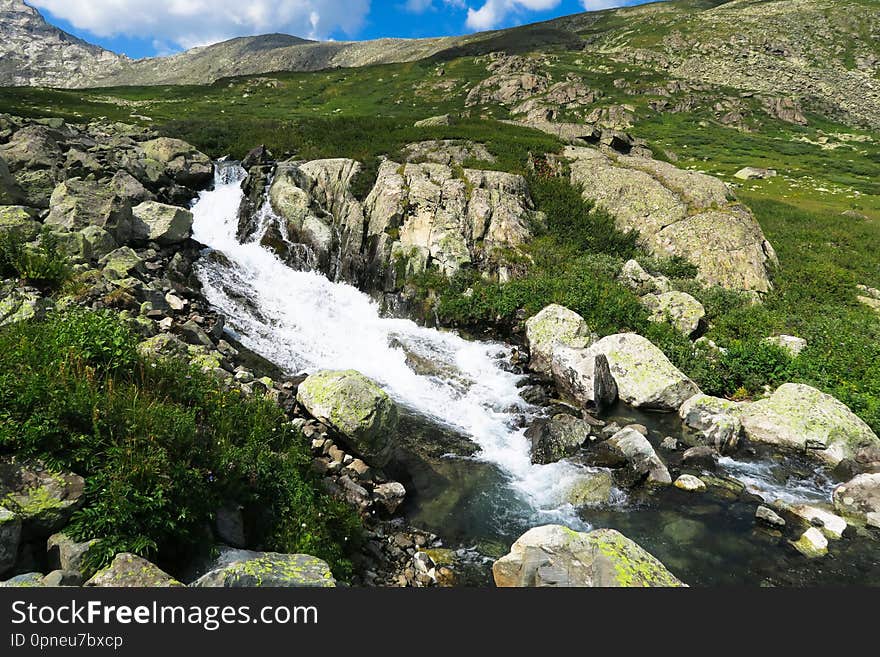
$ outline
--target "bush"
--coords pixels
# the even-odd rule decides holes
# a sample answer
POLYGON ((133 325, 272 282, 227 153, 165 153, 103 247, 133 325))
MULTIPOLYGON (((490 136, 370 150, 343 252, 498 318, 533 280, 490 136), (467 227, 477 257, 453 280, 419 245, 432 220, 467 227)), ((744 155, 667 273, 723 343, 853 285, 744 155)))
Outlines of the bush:
POLYGON ((0 452, 42 459, 57 468, 71 470, 87 478, 87 502, 67 530, 78 540, 102 539, 90 555, 94 568, 106 564, 118 551, 131 551, 173 566, 206 547, 204 529, 217 508, 232 501, 245 507, 250 543, 261 548, 285 552, 306 552, 327 560, 339 577, 351 572, 347 556, 359 539, 359 520, 351 508, 326 496, 310 469, 310 456, 304 437, 287 421, 279 406, 265 398, 246 398, 236 391, 224 390, 214 378, 174 361, 144 361, 136 355, 137 340, 113 314, 78 311, 50 316, 45 322, 24 323, 0 331, 0 452))
POLYGON ((70 274, 68 258, 59 245, 58 238, 44 227, 36 244, 27 243, 19 231, 12 230, 4 234, 0 241, 0 277, 17 277, 32 285, 45 289, 58 289, 70 274))

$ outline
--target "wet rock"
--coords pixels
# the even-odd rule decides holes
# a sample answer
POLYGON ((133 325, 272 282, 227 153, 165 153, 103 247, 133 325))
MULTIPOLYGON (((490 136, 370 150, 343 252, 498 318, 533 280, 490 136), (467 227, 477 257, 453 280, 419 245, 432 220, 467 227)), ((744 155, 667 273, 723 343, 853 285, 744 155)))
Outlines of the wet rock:
POLYGON ((707 489, 706 485, 702 480, 695 476, 687 474, 683 474, 675 480, 674 485, 677 488, 689 492, 699 492, 707 489))
POLYGON ((705 317, 705 309, 699 301, 687 293, 676 291, 670 291, 659 295, 651 294, 642 297, 641 301, 651 312, 649 320, 655 322, 669 322, 680 332, 686 336, 691 336, 698 331, 705 317))
POLYGON ((880 473, 860 474, 850 481, 837 487, 833 494, 833 501, 835 510, 842 515, 871 527, 880 528, 880 473))
POLYGON ((243 550, 224 550, 216 562, 212 570, 195 581, 190 586, 200 588, 220 587, 233 588, 315 588, 336 587, 336 582, 327 563, 310 555, 254 552, 243 550))
POLYGON ((724 399, 698 394, 686 401, 679 410, 679 415, 685 426, 695 434, 699 442, 713 447, 722 453, 732 453, 738 447, 742 430, 742 424, 738 416, 742 405, 724 399))
POLYGON ((570 488, 566 491, 565 500, 576 507, 601 505, 610 503, 614 486, 614 481, 611 472, 604 470, 598 470, 594 472, 585 472, 578 476, 570 488))
POLYGON ((820 530, 814 527, 812 527, 803 533, 797 541, 792 541, 791 544, 795 549, 807 558, 818 558, 824 556, 828 553, 828 541, 820 530))
POLYGON ((673 483, 666 466, 656 453, 647 438, 636 430, 629 428, 624 428, 608 440, 596 446, 597 450, 609 453, 621 461, 625 462, 628 469, 637 481, 645 478, 649 484, 667 485, 673 483))
POLYGON ((17 558, 22 526, 21 520, 18 516, 2 506, 0 506, 0 575, 2 575, 14 566, 17 558))
POLYGON ((133 223, 132 239, 136 241, 154 241, 163 245, 177 244, 190 237, 193 221, 193 214, 185 209, 152 201, 145 201, 132 209, 133 223))
POLYGON ((682 454, 682 465, 709 471, 716 471, 718 464, 718 454, 713 448, 706 446, 691 447, 682 454))
POLYGON ((393 450, 395 432, 397 427, 398 413, 396 406, 387 394, 372 381, 356 371, 326 371, 313 374, 299 385, 297 400, 313 417, 335 429, 351 448, 372 465, 383 468, 389 461, 393 450))
POLYGON ((394 515, 405 499, 406 491, 404 486, 397 482, 388 482, 374 486, 373 493, 375 501, 382 506, 389 515, 394 515))
POLYGON ((101 570, 85 583, 84 587, 141 588, 153 588, 182 587, 182 584, 150 562, 136 555, 128 553, 121 553, 116 555, 110 566, 101 570))
POLYGON ((837 540, 841 539, 848 525, 844 519, 825 508, 808 504, 788 504, 783 502, 775 505, 779 509, 787 512, 802 520, 804 524, 818 528, 828 539, 837 540))
POLYGON ((85 484, 83 478, 75 474, 52 471, 39 461, 20 460, 15 457, 0 458, 0 504, 13 513, 21 519, 23 536, 29 539, 48 537, 66 525, 73 513, 82 506, 85 484))
POLYGON ((96 540, 77 542, 64 533, 57 533, 49 537, 47 544, 47 562, 50 568, 55 570, 70 571, 78 573, 82 577, 92 576, 84 561, 89 551, 98 541, 96 540))
POLYGON ((591 425, 583 420, 566 414, 558 414, 548 419, 537 419, 526 432, 526 436, 531 442, 531 458, 533 463, 540 464, 552 463, 573 455, 590 439, 591 425))
POLYGON ((548 306, 526 322, 526 334, 531 356, 530 366, 534 371, 550 375, 555 348, 561 346, 577 349, 585 349, 597 339, 580 315, 562 306, 554 304, 548 306))
POLYGON ((755 515, 755 518, 759 521, 776 528, 785 527, 786 521, 779 515, 771 509, 762 505, 757 508, 755 515))
POLYGON ((245 526, 241 505, 228 505, 218 509, 215 514, 215 518, 214 525, 217 537, 225 544, 235 548, 242 548, 246 545, 245 526))
POLYGON ((499 587, 676 587, 684 585, 664 567, 662 563, 635 543, 615 530, 601 529, 586 533, 580 533, 559 525, 548 525, 529 530, 514 543, 509 554, 494 563, 493 570, 495 584, 499 587))
POLYGON ((860 448, 880 446, 880 440, 868 426, 846 406, 833 397, 811 387, 800 384, 784 384, 775 391, 772 396, 745 406, 740 416, 746 436, 752 441, 805 451, 810 455, 834 466, 844 459, 854 457, 860 448))

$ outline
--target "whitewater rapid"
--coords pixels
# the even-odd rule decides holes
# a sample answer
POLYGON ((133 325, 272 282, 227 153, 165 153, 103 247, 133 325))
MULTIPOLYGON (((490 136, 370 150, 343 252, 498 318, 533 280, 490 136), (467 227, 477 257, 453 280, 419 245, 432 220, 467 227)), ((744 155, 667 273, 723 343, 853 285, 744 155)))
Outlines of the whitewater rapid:
MULTIPOLYGON (((424 328, 408 320, 383 317, 376 302, 354 287, 331 281, 317 273, 293 270, 258 242, 265 226, 246 244, 237 240, 238 212, 243 196, 241 185, 245 173, 238 167, 220 168, 214 190, 202 192, 194 207, 194 238, 225 257, 203 257, 196 267, 207 299, 225 318, 238 341, 293 374, 329 369, 354 369, 377 381, 399 404, 469 437, 480 449, 479 458, 497 465, 509 478, 509 485, 526 504, 532 517, 521 519, 525 522, 562 522, 574 528, 585 528, 572 506, 565 502, 565 495, 583 471, 581 466, 565 462, 533 466, 521 419, 538 411, 520 398, 518 384, 522 378, 505 370, 500 362, 511 350, 502 344, 466 340, 454 333, 424 328), (419 374, 407 364, 407 351, 436 365, 429 374, 419 374)), ((267 203, 261 211, 263 224, 274 219, 267 203)))

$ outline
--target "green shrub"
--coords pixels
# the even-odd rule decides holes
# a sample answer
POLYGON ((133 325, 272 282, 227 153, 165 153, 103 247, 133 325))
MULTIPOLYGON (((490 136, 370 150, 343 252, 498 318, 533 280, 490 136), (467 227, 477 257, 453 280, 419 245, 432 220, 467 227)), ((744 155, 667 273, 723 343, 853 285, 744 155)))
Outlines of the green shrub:
POLYGON ((6 232, 0 239, 0 277, 17 277, 32 285, 47 289, 58 289, 70 275, 70 268, 68 258, 59 244, 57 237, 44 227, 36 244, 26 242, 20 232, 14 230, 6 232))
POLYGON ((0 331, 0 452, 40 458, 57 468, 68 469, 87 477, 86 507, 76 514, 69 531, 78 540, 98 538, 102 541, 90 552, 91 566, 100 567, 120 551, 134 552, 173 566, 205 547, 205 527, 218 507, 233 502, 244 506, 249 540, 256 547, 284 552, 307 552, 327 560, 342 578, 351 571, 347 556, 359 540, 359 520, 351 508, 326 496, 311 469, 308 446, 275 403, 262 397, 246 398, 237 391, 223 389, 214 378, 175 361, 142 361, 136 354, 136 339, 112 313, 80 311, 50 316, 45 322, 23 323, 0 331))

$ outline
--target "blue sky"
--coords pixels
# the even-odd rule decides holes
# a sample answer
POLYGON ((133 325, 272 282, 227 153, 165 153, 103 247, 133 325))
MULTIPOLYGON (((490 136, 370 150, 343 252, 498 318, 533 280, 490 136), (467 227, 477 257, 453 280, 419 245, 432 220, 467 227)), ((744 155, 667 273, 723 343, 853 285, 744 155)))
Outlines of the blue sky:
POLYGON ((86 40, 133 57, 141 57, 173 53, 192 46, 203 45, 238 36, 277 32, 318 39, 369 39, 381 37, 419 37, 461 34, 534 22, 577 12, 643 3, 648 0, 26 0, 55 25, 86 40))

